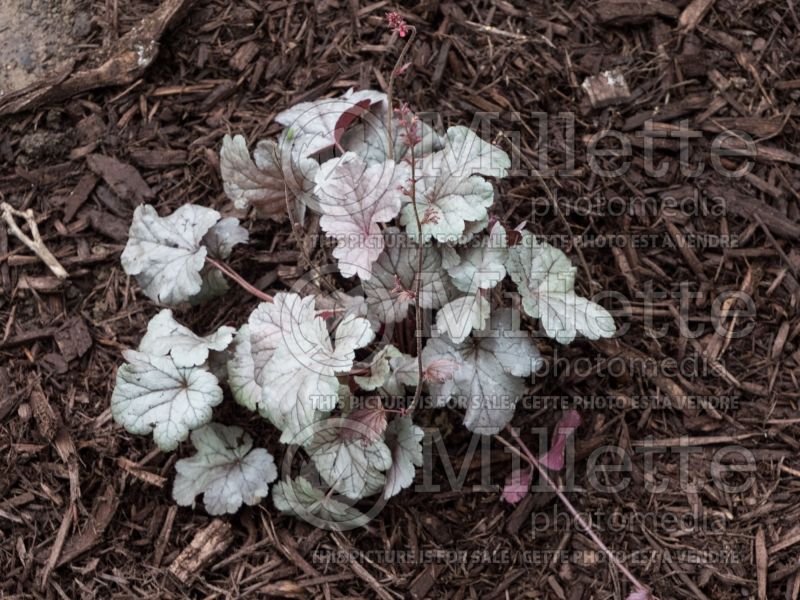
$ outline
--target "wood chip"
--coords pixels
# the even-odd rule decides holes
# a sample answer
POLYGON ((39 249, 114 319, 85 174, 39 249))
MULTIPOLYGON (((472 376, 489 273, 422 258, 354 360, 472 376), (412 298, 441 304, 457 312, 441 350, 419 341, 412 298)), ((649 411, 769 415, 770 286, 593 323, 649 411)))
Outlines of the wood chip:
MULTIPOLYGON (((609 357, 622 357, 625 365, 645 365, 653 358, 633 348, 625 346, 617 340, 600 340, 591 343, 609 357)), ((646 372, 636 374, 646 376, 661 389, 673 402, 673 408, 681 409, 691 413, 695 410, 687 404, 688 393, 677 383, 668 377, 656 371, 652 373, 646 372)))
POLYGON ((702 264, 695 253, 691 246, 687 241, 685 237, 675 225, 675 224, 666 218, 664 222, 668 232, 686 262, 697 276, 700 281, 708 281, 708 278, 704 272, 702 264))
POLYGON ((82 357, 91 347, 93 342, 90 332, 83 318, 79 316, 75 316, 64 323, 64 324, 53 336, 55 341, 65 360, 69 362, 74 359, 82 357))
MULTIPOLYGON (((372 589, 376 596, 382 600, 395 600, 393 596, 386 591, 386 590, 362 564, 356 560, 351 560, 346 563, 352 572, 361 579, 372 589)), ((343 538, 339 535, 333 533, 331 536, 334 540, 341 550, 348 552, 352 551, 352 546, 343 538)))
POLYGON ((56 434, 62 423, 61 418, 52 406, 44 393, 40 390, 36 389, 31 392, 30 403, 33 410, 33 415, 36 422, 38 431, 48 442, 52 442, 55 438, 56 434))
POLYGON ((755 198, 743 194, 732 188, 724 188, 719 185, 711 184, 706 187, 707 196, 724 199, 726 210, 732 214, 755 222, 756 213, 774 235, 790 239, 800 239, 800 226, 778 210, 755 198))
POLYGON ((191 542, 178 556, 169 567, 168 572, 182 583, 186 584, 200 574, 205 567, 217 556, 226 551, 233 541, 234 537, 231 525, 227 521, 220 519, 214 519, 210 524, 196 534, 191 542))
POLYGON ((675 19, 680 15, 679 10, 673 3, 657 0, 642 0, 638 1, 622 0, 607 0, 597 4, 594 10, 600 23, 618 25, 646 23, 656 17, 667 17, 675 19))
POLYGON ((58 291, 64 286, 65 282, 63 279, 53 276, 38 276, 22 275, 17 285, 17 289, 22 290, 34 290, 37 292, 50 293, 58 291))
POLYGON ((144 482, 162 489, 166 483, 166 478, 151 472, 132 461, 124 457, 119 457, 116 462, 118 466, 134 477, 144 482))
POLYGON ((121 198, 135 206, 153 198, 156 194, 144 180, 137 169, 131 165, 120 161, 115 158, 97 154, 92 154, 87 157, 87 164, 91 170, 104 179, 111 189, 121 198))
POLYGON ((767 600, 767 583, 768 553, 765 541, 765 534, 763 528, 759 527, 756 533, 755 540, 755 547, 756 565, 758 585, 758 600, 767 600))
POLYGON ((3 392, 0 396, 0 423, 13 410, 16 405, 20 394, 12 392, 14 388, 7 368, 0 365, 0 388, 3 392))
POLYGON ((679 26, 684 34, 694 29, 703 18, 716 0, 693 0, 683 11, 679 18, 679 26))
POLYGON ((606 71, 594 76, 585 79, 581 86, 587 95, 593 107, 597 108, 626 102, 630 99, 631 94, 623 74, 619 71, 615 70, 613 71, 606 71))
POLYGON ((102 495, 96 498, 90 518, 83 526, 81 533, 70 538, 64 547, 56 566, 61 566, 70 562, 90 549, 100 542, 117 509, 119 501, 113 485, 108 484, 102 495))
POLYGON ((160 567, 162 562, 169 539, 178 510, 177 505, 171 505, 167 511, 162 529, 159 535, 154 554, 153 563, 155 567, 160 567))
POLYGON ((130 150, 131 157, 136 164, 145 168, 152 169, 157 169, 169 166, 184 165, 188 162, 188 152, 184 150, 135 148, 130 150))
POLYGON ((420 600, 427 597, 428 593, 436 582, 437 570, 437 565, 428 565, 412 582, 409 591, 411 597, 415 600, 420 600))
POLYGON ((128 234, 130 225, 129 221, 124 220, 120 218, 99 210, 90 210, 81 214, 87 217, 93 229, 106 236, 118 242, 125 243, 128 238, 128 234))
POLYGON ((240 46, 229 62, 230 66, 240 72, 244 71, 249 65, 258 53, 260 48, 259 44, 253 41, 250 41, 240 46))
POLYGON ((705 131, 715 133, 726 131, 740 130, 760 138, 772 137, 780 132, 783 126, 784 119, 779 117, 766 118, 746 117, 717 117, 709 120, 703 123, 702 128, 705 131))
POLYGON ((71 222, 79 208, 85 203, 98 180, 95 175, 90 173, 84 175, 70 193, 65 202, 64 213, 64 222, 67 223, 71 222))

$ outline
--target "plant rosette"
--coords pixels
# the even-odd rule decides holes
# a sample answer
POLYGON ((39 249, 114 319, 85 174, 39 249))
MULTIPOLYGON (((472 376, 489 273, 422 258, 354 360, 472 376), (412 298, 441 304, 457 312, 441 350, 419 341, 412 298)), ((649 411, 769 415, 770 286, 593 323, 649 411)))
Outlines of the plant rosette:
MULTIPOLYGON (((375 513, 362 500, 372 497, 374 510, 411 485, 422 462, 423 429, 415 421, 422 393, 431 406, 454 404, 463 412, 466 429, 484 435, 496 435, 508 425, 531 377, 542 361, 533 336, 519 328, 519 315, 499 291, 505 280, 518 292, 520 309, 557 343, 568 344, 580 335, 590 339, 611 337, 617 329, 607 309, 575 292, 576 269, 565 253, 520 226, 513 230, 489 214, 496 198, 494 180, 505 177, 512 163, 507 153, 458 125, 439 135, 404 107, 391 114, 387 96, 377 91, 348 91, 338 97, 299 103, 276 116, 284 131, 274 140, 260 140, 251 152, 242 135, 223 137, 219 164, 225 193, 236 209, 252 209, 253 217, 289 222, 301 236, 310 212, 319 214, 318 224, 333 248, 335 293, 302 294, 290 290, 268 295, 249 286, 225 264, 236 245, 249 243, 248 231, 236 220, 208 207, 188 204, 165 216, 148 204, 136 209, 121 264, 135 278, 145 296, 166 307, 152 318, 138 348, 125 351, 110 404, 115 421, 133 434, 151 435, 159 449, 173 451, 189 438, 196 452, 177 461, 173 497, 181 506, 193 506, 201 495, 208 514, 232 513, 269 495, 277 509, 320 526, 340 529, 364 526, 375 513), (178 321, 171 309, 205 302, 226 292, 228 276, 265 300, 255 305, 246 322, 199 335, 178 321), (270 422, 287 451, 280 480, 273 456, 241 428, 213 422, 214 411, 227 397, 270 422), (426 315, 432 316, 427 340, 418 331, 426 315)), ((526 493, 533 473, 528 470, 515 473, 502 497, 513 503, 526 493)), ((580 422, 572 415, 547 459, 549 466, 563 464, 563 440, 580 422)))

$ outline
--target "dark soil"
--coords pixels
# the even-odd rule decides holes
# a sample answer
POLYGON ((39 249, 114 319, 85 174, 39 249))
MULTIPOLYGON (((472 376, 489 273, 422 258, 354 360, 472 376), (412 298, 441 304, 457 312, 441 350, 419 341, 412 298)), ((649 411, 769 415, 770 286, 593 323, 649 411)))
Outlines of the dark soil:
MULTIPOLYGON (((583 294, 609 289, 631 300, 616 317, 625 334, 610 342, 579 341, 567 348, 540 342, 542 353, 560 368, 532 382, 532 401, 517 410, 514 423, 534 448, 533 426, 553 427, 562 409, 542 397, 613 398, 613 402, 580 407, 585 422, 577 435, 574 504, 591 515, 601 537, 660 598, 798 598, 800 590, 800 282, 800 129, 800 23, 794 1, 710 0, 694 19, 686 1, 657 2, 481 0, 456 3, 432 0, 402 8, 419 33, 395 93, 415 110, 439 112, 443 125, 472 123, 475 112, 493 112, 488 134, 507 150, 518 136, 517 164, 522 171, 547 150, 550 166, 562 171, 500 181, 494 212, 512 226, 526 220, 536 233, 558 239, 576 262, 583 294), (756 142, 757 154, 750 173, 730 179, 713 170, 709 150, 718 131, 745 130, 756 142), (608 129, 621 130, 632 144, 630 169, 611 178, 594 175, 585 156, 592 135, 608 129), (658 176, 646 168, 642 130, 648 118, 660 132, 675 131, 683 120, 696 132, 688 164, 705 166, 700 176, 683 173, 677 138, 655 138, 654 164, 667 166, 658 176), (631 94, 593 109, 581 83, 610 69, 622 74, 631 94), (592 467, 592 452, 607 444, 626 449, 632 466, 628 474, 612 472, 619 459, 607 453, 592 467), (749 484, 726 491, 713 478, 714 460, 740 467, 727 482, 749 484), (565 130, 565 111, 575 114, 575 160, 571 165, 565 130), (724 292, 739 292, 754 299, 752 312, 734 301, 714 304, 724 292), (697 366, 698 374, 668 368, 670 360, 697 366), (544 139, 534 112, 550 115, 544 139), (577 357, 590 357, 593 369, 577 371, 577 357), (594 478, 627 486, 598 489, 594 478), (687 470, 695 488, 680 484, 679 475, 687 470), (661 450, 643 453, 648 439, 661 450), (689 199, 675 209, 668 198, 689 199), (648 358, 656 368, 637 369, 648 358)), ((278 514, 270 500, 218 522, 198 509, 176 508, 170 496, 174 461, 188 449, 169 456, 153 450, 151 439, 127 435, 110 419, 109 400, 121 350, 136 345, 156 308, 123 273, 119 261, 134 205, 146 198, 165 213, 188 201, 231 212, 218 175, 218 151, 224 133, 244 133, 250 142, 278 132, 273 116, 291 104, 348 88, 382 88, 401 48, 385 28, 384 15, 393 5, 345 0, 246 2, 200 0, 163 42, 159 57, 143 77, 127 87, 96 91, 0 122, 0 200, 36 213, 44 240, 71 275, 62 282, 0 225, 0 597, 39 598, 183 597, 470 598, 623 598, 631 588, 548 492, 533 493, 514 508, 482 488, 479 454, 468 460, 463 489, 452 489, 439 462, 433 476, 439 492, 403 492, 366 529, 332 534, 278 514), (184 584, 166 570, 205 528, 220 545, 184 584), (146 183, 129 189, 89 166, 93 153, 115 158, 138 171, 146 183)), ((250 248, 236 251, 232 263, 249 280, 271 291, 289 288, 303 270, 289 227, 254 220, 250 248)), ((156 3, 123 0, 94 3, 91 45, 119 37, 156 3)), ((218 302, 178 315, 200 331, 241 322, 256 301, 237 288, 218 302)), ((441 430, 457 474, 471 441, 457 412, 440 410, 421 417, 441 430)), ((242 419, 262 444, 274 447, 274 432, 257 419, 228 408, 218 416, 224 423, 242 419)), ((511 468, 510 455, 493 442, 490 483, 501 484, 511 468)), ((620 165, 619 143, 603 142, 618 152, 598 159, 606 170, 620 165)), ((726 156, 722 166, 735 170, 745 159, 726 156)), ((314 258, 328 264, 330 251, 318 247, 314 258)), ((9 35, 6 21, 0 19, 0 37, 9 35)), ((603 303, 623 308, 618 296, 603 303)))

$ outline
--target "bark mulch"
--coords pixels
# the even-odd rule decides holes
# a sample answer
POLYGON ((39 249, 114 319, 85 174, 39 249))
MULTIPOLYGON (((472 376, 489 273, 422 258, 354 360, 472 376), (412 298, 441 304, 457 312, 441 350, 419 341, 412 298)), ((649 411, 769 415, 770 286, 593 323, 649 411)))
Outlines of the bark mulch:
MULTIPOLYGON (((443 125, 472 123, 475 113, 492 113, 488 133, 527 171, 546 152, 552 170, 539 177, 515 175, 499 183, 495 214, 560 241, 578 265, 579 286, 585 295, 606 289, 625 334, 609 342, 579 341, 567 348, 539 341, 551 373, 533 381, 529 406, 518 408, 514 422, 533 446, 532 426, 552 427, 559 416, 557 398, 611 400, 581 407, 584 423, 577 436, 573 502, 591 517, 603 539, 660 598, 798 598, 800 590, 800 317, 800 208, 800 130, 800 25, 795 2, 751 0, 527 2, 523 0, 425 1, 400 7, 419 35, 395 94, 416 110, 437 112, 443 125), (744 130, 755 142, 757 154, 747 175, 729 179, 711 167, 710 149, 719 131, 744 130), (585 156, 593 135, 613 128, 630 144, 630 168, 610 178, 592 172, 585 156), (681 157, 676 136, 682 121, 696 133, 689 156, 681 157), (607 444, 627 450, 629 472, 615 472, 620 456, 591 454, 607 444), (663 172, 655 175, 645 162, 648 144, 663 172), (721 474, 712 468, 719 463, 738 470, 721 474), (699 165, 704 172, 687 176, 685 167, 699 165), (647 122, 659 137, 641 135, 647 122), (750 310, 736 295, 753 298, 750 310), (574 119, 574 141, 565 134, 574 119)), ((403 492, 364 529, 332 534, 278 514, 269 500, 222 520, 175 506, 170 497, 174 461, 182 454, 163 455, 145 438, 129 436, 111 421, 109 401, 121 349, 136 345, 156 307, 139 293, 118 264, 134 206, 146 200, 165 212, 190 201, 230 211, 218 174, 218 152, 223 134, 242 132, 251 142, 278 132, 273 115, 290 104, 350 88, 383 87, 399 50, 383 23, 388 1, 240 2, 196 0, 161 41, 160 53, 143 75, 121 85, 97 89, 0 119, 0 200, 35 213, 44 241, 71 276, 59 280, 2 225, 0 235, 0 597, 39 598, 183 597, 390 598, 621 598, 631 590, 549 493, 535 493, 513 507, 482 487, 480 454, 467 459, 470 440, 454 410, 425 413, 426 424, 440 428, 456 474, 464 470, 463 489, 453 489, 439 460, 432 476, 438 492, 403 492)), ((253 244, 235 253, 232 264, 263 289, 287 289, 304 269, 289 227, 251 222, 253 244)), ((91 67, 159 3, 152 0, 122 0, 83 6, 90 18, 74 68, 91 67)), ((240 322, 256 301, 237 288, 220 301, 180 315, 199 330, 240 322)), ((223 422, 243 420, 263 444, 274 445, 274 432, 234 407, 219 415, 223 422)), ((510 455, 494 444, 490 449, 491 483, 501 484, 511 468, 510 455)), ((611 170, 622 163, 619 141, 605 139, 599 166, 611 170)), ((330 262, 329 248, 314 248, 315 260, 330 262)), ((721 165, 736 169, 745 159, 727 156, 721 165)))

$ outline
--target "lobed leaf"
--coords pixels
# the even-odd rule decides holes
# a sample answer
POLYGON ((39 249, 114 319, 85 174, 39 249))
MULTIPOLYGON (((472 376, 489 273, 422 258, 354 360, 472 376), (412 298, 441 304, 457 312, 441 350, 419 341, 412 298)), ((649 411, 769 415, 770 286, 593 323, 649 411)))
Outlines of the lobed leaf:
POLYGON ((249 234, 248 230, 241 226, 239 220, 234 217, 226 217, 217 222, 208 232, 203 238, 202 242, 206 247, 210 256, 224 260, 230 257, 234 246, 249 242, 249 234))
POLYGON ((339 97, 299 103, 280 113, 275 117, 276 121, 288 128, 288 134, 299 156, 309 157, 334 146, 341 146, 342 137, 351 124, 362 114, 373 106, 382 103, 386 103, 386 95, 380 92, 369 90, 354 91, 350 89, 339 97))
POLYGON ((410 486, 413 482, 417 467, 423 466, 423 456, 422 441, 424 437, 424 431, 419 427, 414 425, 410 416, 400 416, 389 423, 386 433, 386 445, 391 449, 392 459, 391 467, 385 472, 386 484, 384 489, 383 498, 388 499, 396 495, 402 490, 410 486))
POLYGON ((205 337, 198 336, 188 328, 180 324, 174 319, 172 310, 164 309, 150 320, 146 333, 140 342, 139 351, 154 356, 162 356, 171 355, 177 367, 190 367, 204 364, 208 359, 210 350, 221 352, 225 350, 231 343, 235 329, 227 326, 220 327, 217 331, 205 337))
POLYGON ((242 135, 224 136, 220 156, 220 167, 225 193, 233 201, 236 208, 245 209, 252 205, 259 216, 283 222, 287 215, 287 205, 296 207, 298 215, 302 215, 301 207, 311 202, 315 174, 318 168, 317 161, 300 155, 295 151, 292 143, 284 133, 277 142, 270 140, 258 142, 251 158, 245 139, 242 135))
POLYGON ((173 488, 173 497, 180 506, 194 506, 196 495, 203 494, 204 507, 211 516, 236 512, 243 504, 256 506, 269 492, 269 484, 276 479, 278 474, 272 455, 263 448, 252 448, 253 439, 239 427, 210 423, 192 432, 191 441, 197 451, 192 457, 179 460, 175 466, 177 474, 173 488))
POLYGON ((322 478, 338 493, 355 500, 371 495, 383 488, 386 480, 383 472, 392 466, 392 453, 383 440, 377 439, 371 443, 364 441, 373 436, 368 427, 359 422, 343 417, 326 420, 318 426, 317 431, 304 447, 322 478))
POLYGON ((460 343, 470 335, 473 329, 478 330, 483 329, 486 321, 490 315, 490 304, 487 298, 481 294, 477 293, 463 296, 449 302, 440 308, 436 316, 436 326, 438 331, 449 336, 453 342, 460 343))
MULTIPOLYGON (((504 177, 511 164, 509 157, 504 151, 482 140, 467 127, 449 127, 444 148, 421 159, 417 167, 418 179, 416 186, 416 209, 422 221, 422 238, 427 239, 432 237, 440 242, 449 243, 462 241, 468 222, 483 223, 488 217, 487 208, 492 205, 494 198, 493 185, 479 175, 504 177)), ((420 235, 413 204, 409 203, 402 208, 400 222, 409 234, 416 237, 420 235)))
MULTIPOLYGON (((372 106, 369 111, 362 114, 358 122, 354 123, 344 134, 341 141, 342 147, 347 151, 355 152, 370 165, 383 163, 388 160, 387 109, 386 103, 379 103, 372 106)), ((419 158, 443 147, 443 142, 440 136, 427 123, 417 119, 415 135, 421 140, 414 147, 414 157, 419 158)), ((406 132, 401 128, 397 117, 392 118, 392 137, 393 157, 395 161, 410 160, 410 148, 406 142, 406 132)), ((406 119, 411 119, 413 115, 408 115, 406 119)))
POLYGON ((272 492, 273 501, 277 509, 284 513, 296 516, 314 525, 335 528, 363 527, 370 520, 367 516, 350 506, 331 497, 323 491, 314 487, 306 478, 301 476, 293 479, 285 479, 273 485, 272 492))
POLYGON ((539 318, 547 335, 562 344, 568 344, 580 333, 593 340, 613 336, 616 330, 613 318, 604 307, 574 293, 574 288, 576 269, 562 251, 546 243, 539 243, 531 232, 523 231, 520 243, 509 250, 507 270, 522 296, 522 307, 531 317, 539 318))
POLYGON ((354 376, 354 382, 366 391, 373 391, 381 388, 391 396, 403 396, 405 386, 416 386, 419 378, 417 358, 400 352, 394 345, 388 344, 381 349, 373 358, 369 368, 370 372, 369 376, 354 376))
POLYGON ((378 223, 385 223, 396 217, 400 209, 403 196, 402 186, 407 185, 410 177, 410 169, 407 164, 390 161, 369 166, 363 159, 353 152, 347 152, 343 156, 325 161, 317 173, 314 188, 321 214, 320 225, 327 235, 337 240, 337 245, 332 254, 338 261, 340 272, 346 278, 357 274, 363 281, 371 277, 372 265, 377 259, 384 247, 384 238, 378 223))
POLYGON ((457 367, 452 378, 442 382, 430 381, 429 385, 435 401, 441 405, 454 396, 466 410, 464 423, 469 430, 485 435, 495 434, 511 420, 517 400, 524 394, 525 388, 523 377, 529 376, 541 363, 540 354, 529 338, 520 336, 520 332, 511 330, 512 312, 505 309, 497 312, 494 327, 476 333, 459 344, 452 343, 445 338, 432 338, 423 350, 423 365, 426 369, 436 361, 454 362, 457 367))
POLYGON ((155 443, 164 451, 173 450, 186 439, 190 430, 209 422, 212 416, 212 408, 222 402, 223 394, 216 377, 202 367, 178 367, 171 356, 153 356, 127 349, 123 354, 127 362, 118 369, 115 388, 111 400, 111 410, 114 420, 131 433, 145 435, 152 433, 155 443))
MULTIPOLYGON (((412 293, 415 291, 415 274, 418 268, 418 257, 419 247, 408 237, 402 234, 395 227, 388 227, 384 233, 387 240, 387 246, 373 266, 371 279, 362 282, 366 296, 370 314, 383 323, 392 323, 403 320, 407 315, 409 307, 417 303, 413 295, 399 294, 395 291, 398 285, 412 293)), ((452 289, 450 282, 443 272, 458 261, 458 255, 448 246, 428 246, 423 249, 420 303, 423 308, 438 308, 446 302, 452 289)))
POLYGON ((129 239, 121 257, 121 262, 126 273, 135 277, 146 295, 153 301, 171 305, 186 301, 201 291, 202 283, 201 271, 204 265, 207 252, 202 239, 220 219, 220 214, 212 209, 190 204, 182 206, 166 217, 160 217, 151 205, 140 205, 135 209, 129 233, 129 239))
POLYGON ((336 345, 334 349, 324 319, 316 315, 313 297, 302 298, 294 293, 278 293, 272 303, 262 303, 251 315, 249 322, 251 349, 254 365, 254 380, 262 389, 259 411, 283 430, 281 440, 285 442, 302 443, 314 431, 309 429, 319 418, 335 408, 338 397, 338 381, 335 374, 348 372, 352 366, 356 349, 367 344, 375 337, 368 320, 348 314, 341 321, 335 331, 336 345))
POLYGON ((261 385, 256 381, 255 372, 255 363, 251 348, 251 338, 249 325, 245 324, 235 333, 233 354, 227 362, 228 383, 236 402, 252 411, 258 410, 261 396, 261 385))
POLYGON ((459 252, 461 262, 447 269, 454 286, 462 292, 474 293, 479 289, 485 290, 494 288, 506 275, 505 263, 508 255, 505 229, 497 222, 492 228, 488 235, 481 240, 480 244, 465 248, 459 252))

